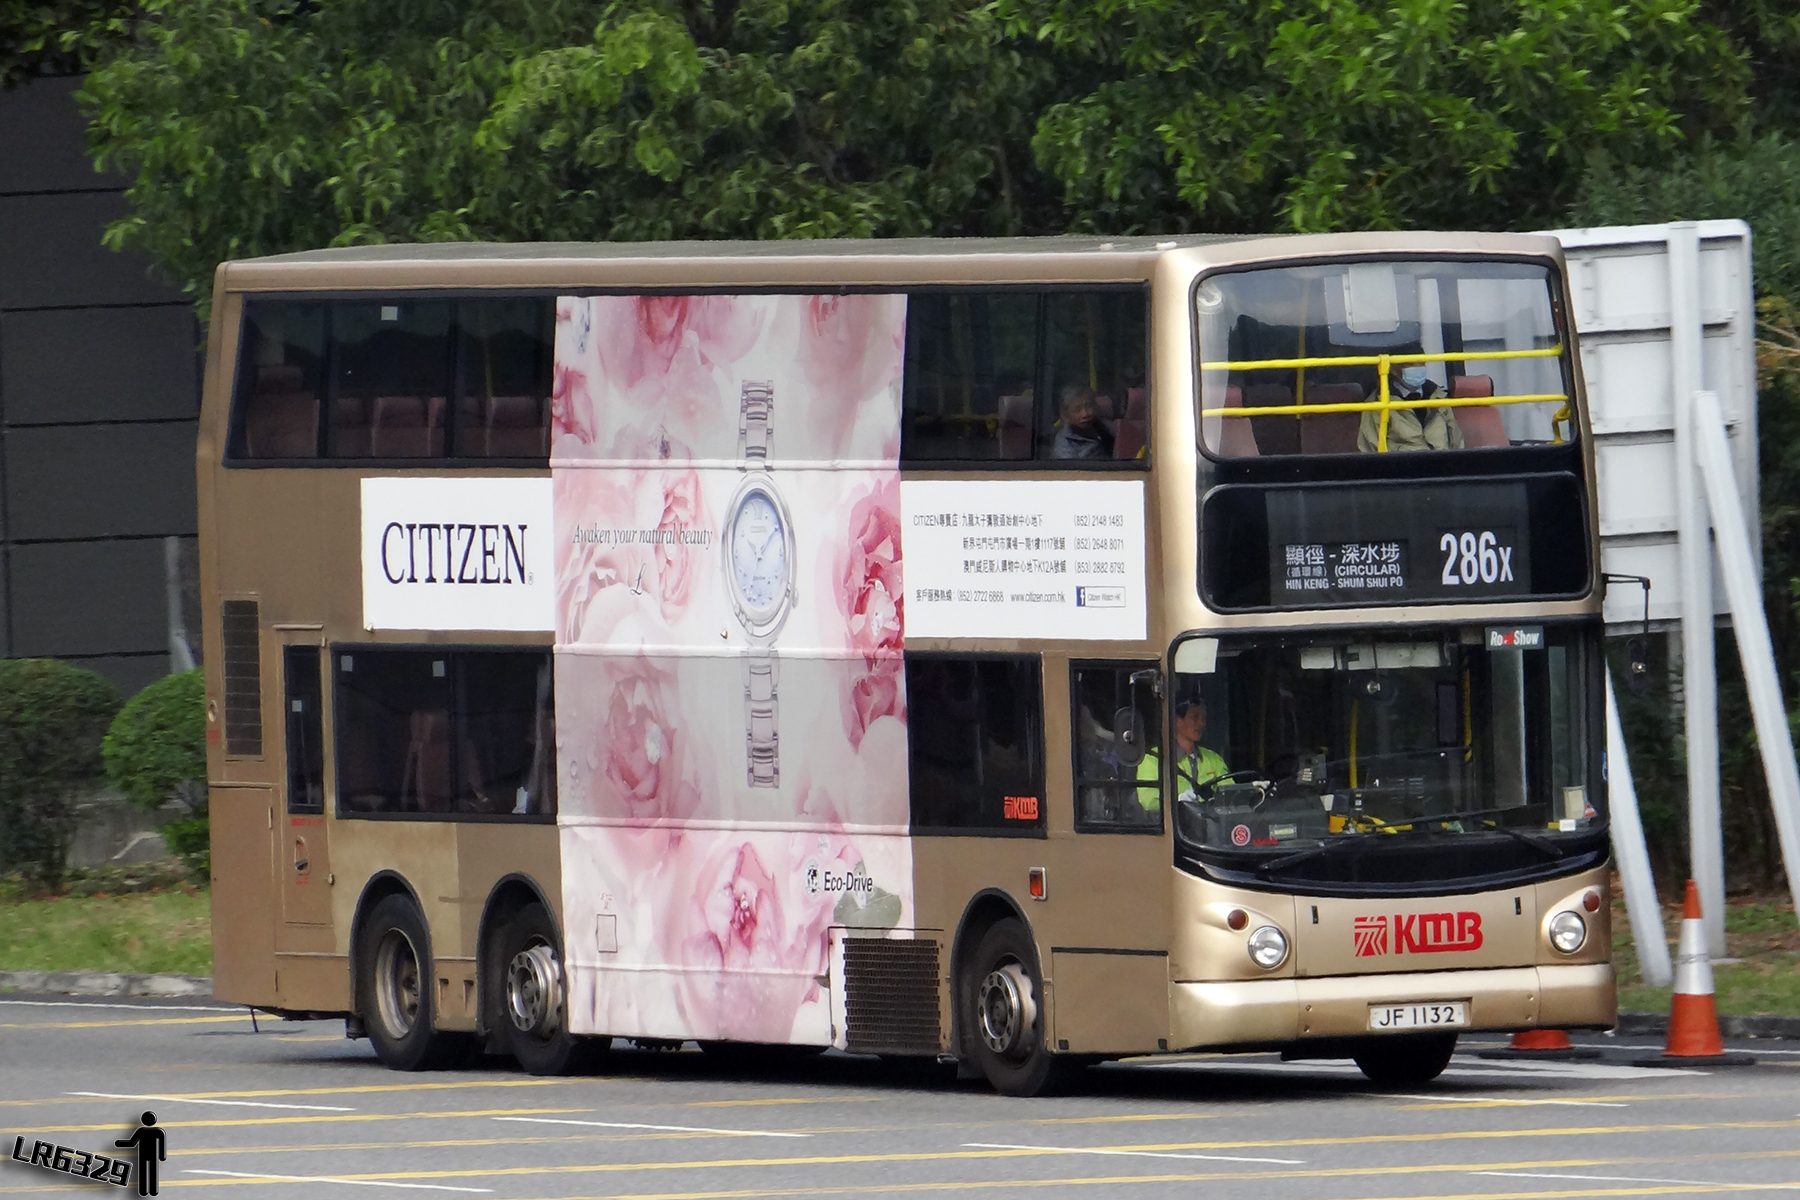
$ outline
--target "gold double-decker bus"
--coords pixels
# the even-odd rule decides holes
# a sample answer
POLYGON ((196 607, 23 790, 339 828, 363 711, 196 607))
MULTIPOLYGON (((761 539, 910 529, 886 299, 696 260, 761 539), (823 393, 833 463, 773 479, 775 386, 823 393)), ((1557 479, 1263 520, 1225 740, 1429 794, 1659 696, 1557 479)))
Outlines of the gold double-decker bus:
POLYGON ((399 1070, 445 1065, 486 1047, 539 1074, 596 1069, 613 1040, 690 1041, 723 1056, 818 1050, 952 1057, 1010 1094, 1036 1094, 1098 1060, 1205 1048, 1351 1058, 1378 1082, 1425 1082, 1445 1068, 1459 1032, 1612 1026, 1594 461, 1558 243, 1535 236, 1420 233, 1305 237, 364 247, 226 263, 217 274, 198 455, 218 997, 293 1016, 339 1016, 399 1070))

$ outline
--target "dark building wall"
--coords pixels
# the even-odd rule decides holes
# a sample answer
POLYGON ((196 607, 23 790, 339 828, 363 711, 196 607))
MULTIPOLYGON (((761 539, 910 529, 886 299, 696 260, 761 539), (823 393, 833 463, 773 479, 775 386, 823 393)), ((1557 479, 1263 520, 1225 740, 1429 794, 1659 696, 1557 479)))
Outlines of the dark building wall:
MULTIPOLYGON (((96 669, 130 692, 171 670, 166 538, 175 537, 184 611, 196 597, 194 440, 199 397, 199 329, 190 305, 177 290, 154 278, 143 255, 114 253, 100 242, 106 224, 125 214, 124 178, 96 173, 84 147, 84 121, 73 99, 79 79, 44 79, 0 95, 0 656, 56 656, 96 669)), ((198 643, 194 613, 185 611, 189 642, 198 643)))

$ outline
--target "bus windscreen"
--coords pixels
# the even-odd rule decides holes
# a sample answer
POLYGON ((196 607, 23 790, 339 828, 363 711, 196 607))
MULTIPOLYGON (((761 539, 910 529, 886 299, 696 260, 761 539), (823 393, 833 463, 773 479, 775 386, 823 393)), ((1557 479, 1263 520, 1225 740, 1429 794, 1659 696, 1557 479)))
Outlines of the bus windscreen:
POLYGON ((1511 261, 1405 261, 1337 262, 1226 272, 1201 279, 1195 289, 1200 385, 1200 427, 1204 451, 1223 458, 1497 448, 1566 443, 1574 439, 1565 332, 1553 289, 1553 269, 1548 263, 1511 261))
POLYGON ((1321 853, 1377 850, 1427 835, 1457 839, 1494 834, 1557 854, 1556 839, 1602 830, 1604 806, 1593 720, 1599 666, 1594 635, 1577 625, 1477 626, 1191 641, 1176 649, 1172 718, 1176 751, 1169 785, 1178 841, 1187 852, 1205 857, 1245 855, 1280 867, 1321 853))

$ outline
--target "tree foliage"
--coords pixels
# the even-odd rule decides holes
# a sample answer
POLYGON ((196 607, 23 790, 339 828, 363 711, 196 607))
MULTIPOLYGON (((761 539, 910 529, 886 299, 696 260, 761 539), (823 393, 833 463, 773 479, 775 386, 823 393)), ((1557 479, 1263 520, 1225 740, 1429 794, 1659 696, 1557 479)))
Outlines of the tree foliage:
POLYGON ((100 750, 101 740, 120 703, 117 691, 109 681, 92 671, 51 659, 0 659, 0 864, 20 869, 38 886, 53 888, 61 881, 77 824, 77 803, 104 779, 100 750))
POLYGON ((1012 29, 1047 40, 1089 80, 1077 94, 1050 105, 1039 122, 1034 145, 1088 225, 1111 229, 1168 228, 1243 231, 1424 227, 1527 228, 1549 222, 1567 202, 1589 153, 1601 148, 1626 161, 1654 161, 1689 129, 1728 125, 1741 109, 1747 77, 1740 54, 1690 0, 1482 0, 1280 0, 1195 4, 1164 0, 1000 0, 1012 29))
POLYGON ((73 75, 87 70, 97 56, 127 39, 134 29, 141 0, 0 0, 0 90, 9 89, 40 75, 73 75))
POLYGON ((1690 0, 1218 0, 864 0, 684 0, 148 0, 136 38, 104 61, 87 86, 97 153, 137 176, 112 243, 146 250, 198 296, 218 260, 311 247, 397 240, 747 238, 1159 230, 1264 231, 1419 225, 1516 227, 1547 223, 1562 211, 1590 152, 1628 163, 1652 163, 1689 132, 1727 129, 1745 113, 1746 55, 1690 0))
POLYGON ((597 4, 571 0, 331 0, 283 14, 253 0, 152 0, 138 41, 92 74, 86 88, 98 156, 136 173, 129 215, 109 231, 113 244, 145 249, 199 296, 219 260, 324 245, 439 239, 630 240, 691 237, 756 238, 1017 232, 1029 227, 1042 200, 1028 187, 1030 114, 1049 77, 1045 63, 1008 41, 989 6, 969 0, 753 0, 718 6, 655 1, 597 4))

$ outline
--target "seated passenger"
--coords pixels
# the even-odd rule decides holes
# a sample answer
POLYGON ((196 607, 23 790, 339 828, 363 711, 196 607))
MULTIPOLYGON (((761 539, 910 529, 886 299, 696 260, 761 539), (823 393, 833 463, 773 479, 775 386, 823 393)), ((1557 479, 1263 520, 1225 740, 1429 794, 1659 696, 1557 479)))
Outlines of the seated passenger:
MULTIPOLYGON (((1462 449, 1466 443, 1451 407, 1395 409, 1389 411, 1386 444, 1388 451, 1462 449)), ((1390 397, 1397 400, 1431 399, 1442 390, 1429 376, 1425 364, 1406 364, 1392 366, 1389 379, 1390 397)), ((1362 413, 1357 448, 1363 452, 1375 452, 1379 449, 1381 413, 1377 409, 1362 413)))
MULTIPOLYGON (((1206 725, 1206 711, 1204 700, 1177 701, 1173 731, 1176 750, 1174 783, 1178 801, 1200 799, 1199 787, 1229 773, 1226 763, 1218 753, 1200 744, 1206 725)), ((1146 814, 1159 814, 1161 809, 1160 774, 1160 755, 1153 749, 1139 763, 1137 776, 1140 785, 1136 792, 1138 803, 1146 814)))
POLYGON ((1092 391, 1081 384, 1067 384, 1060 393, 1060 425, 1052 445, 1052 458, 1072 460, 1083 459, 1112 459, 1114 438, 1100 420, 1092 391))

